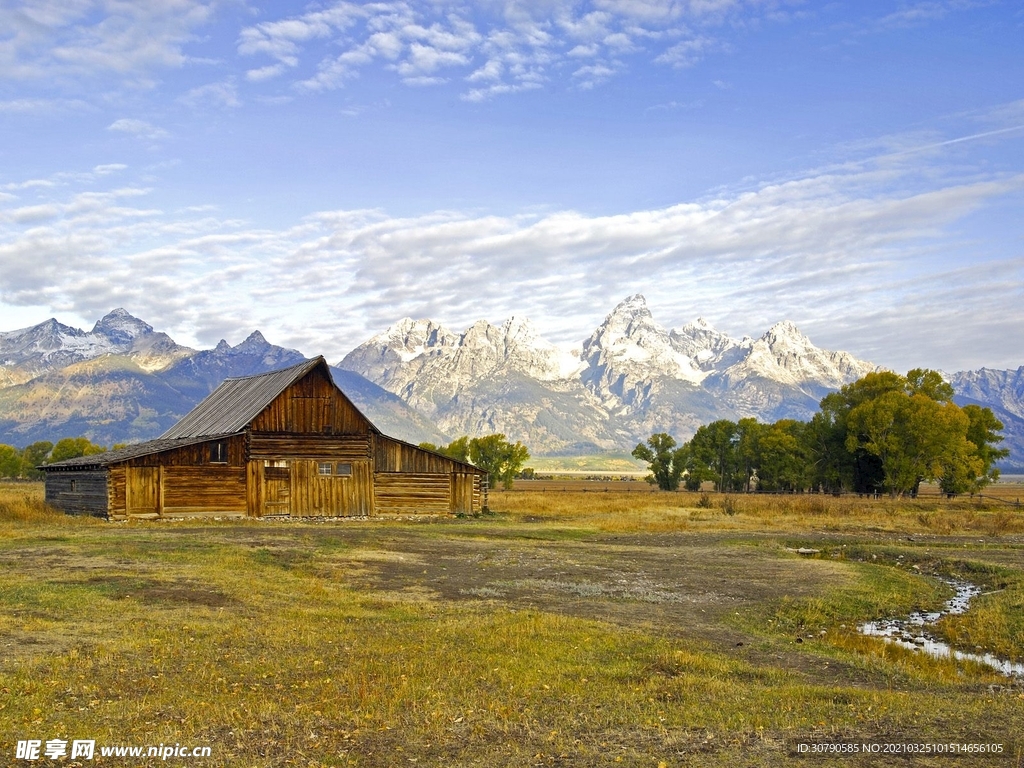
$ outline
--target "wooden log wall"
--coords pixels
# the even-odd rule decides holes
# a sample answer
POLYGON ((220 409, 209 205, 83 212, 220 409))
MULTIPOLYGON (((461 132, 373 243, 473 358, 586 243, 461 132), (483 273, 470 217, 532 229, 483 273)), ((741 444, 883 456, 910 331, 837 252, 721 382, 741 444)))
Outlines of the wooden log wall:
POLYGON ((383 473, 377 472, 374 477, 376 509, 379 514, 447 514, 451 512, 451 474, 441 474, 383 473))
POLYGON ((441 474, 462 473, 473 473, 479 471, 464 464, 392 438, 377 434, 373 438, 373 450, 377 472, 402 472, 428 474, 435 473, 441 474))
POLYGON ((312 516, 338 517, 343 516, 368 516, 374 513, 374 488, 373 475, 370 462, 365 458, 361 461, 351 461, 351 475, 320 475, 318 460, 295 460, 290 462, 291 498, 291 517, 312 516))
POLYGON ((247 510, 245 466, 200 466, 194 467, 168 466, 161 468, 161 516, 230 515, 244 515, 247 510))
POLYGON ((120 520, 126 519, 126 468, 124 464, 108 467, 108 515, 111 519, 120 520))
POLYGON ((250 435, 248 454, 250 459, 312 459, 316 458, 340 461, 367 461, 370 457, 370 437, 366 435, 351 435, 331 436, 270 433, 254 433, 250 435))
POLYGON ((316 434, 370 434, 371 424, 334 385, 318 370, 314 370, 281 393, 251 424, 253 432, 274 432, 316 434))
POLYGON ((199 466, 217 464, 239 467, 244 467, 246 459, 246 437, 243 433, 216 440, 210 440, 126 460, 122 466, 199 466), (217 442, 226 444, 226 462, 220 463, 211 461, 210 445, 217 442))
POLYGON ((108 509, 108 472, 104 469, 83 471, 52 471, 46 473, 45 484, 45 502, 67 513, 106 516, 108 509))
POLYGON ((149 518, 172 516, 244 515, 247 511, 245 445, 245 435, 236 435, 224 439, 207 441, 127 460, 108 468, 108 493, 109 515, 112 519, 149 518), (212 461, 211 443, 224 443, 226 462, 212 461))
POLYGON ((451 475, 452 481, 451 506, 450 511, 454 514, 473 514, 479 511, 480 507, 475 502, 476 479, 479 475, 459 473, 451 475))

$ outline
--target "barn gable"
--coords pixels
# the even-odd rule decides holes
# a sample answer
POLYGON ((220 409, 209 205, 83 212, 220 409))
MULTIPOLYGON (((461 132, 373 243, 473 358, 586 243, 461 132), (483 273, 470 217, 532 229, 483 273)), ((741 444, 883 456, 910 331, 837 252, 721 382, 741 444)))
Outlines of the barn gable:
POLYGON ((391 513, 478 513, 486 504, 486 474, 475 467, 382 435, 334 383, 325 360, 321 356, 293 367, 259 375, 226 380, 161 438, 115 451, 46 465, 48 502, 67 511, 105 515, 114 519, 204 515, 265 517, 362 516, 391 513))

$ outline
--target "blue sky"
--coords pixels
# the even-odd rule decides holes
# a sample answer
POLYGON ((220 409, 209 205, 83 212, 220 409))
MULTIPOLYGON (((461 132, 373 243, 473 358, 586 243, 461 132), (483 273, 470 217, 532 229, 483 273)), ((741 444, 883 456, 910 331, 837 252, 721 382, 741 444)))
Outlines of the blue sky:
POLYGON ((476 320, 526 315, 555 343, 580 342, 623 297, 641 291, 661 325, 676 328, 700 315, 731 335, 759 335, 777 320, 792 320, 817 343, 896 369, 1024 366, 1024 10, 1017 2, 954 0, 813 3, 763 0, 664 0, 253 3, 243 0, 34 0, 0 5, 0 329, 11 331, 51 317, 84 328, 118 305, 193 347, 238 341, 257 327, 273 342, 335 360, 403 316, 428 317, 459 331, 476 320))

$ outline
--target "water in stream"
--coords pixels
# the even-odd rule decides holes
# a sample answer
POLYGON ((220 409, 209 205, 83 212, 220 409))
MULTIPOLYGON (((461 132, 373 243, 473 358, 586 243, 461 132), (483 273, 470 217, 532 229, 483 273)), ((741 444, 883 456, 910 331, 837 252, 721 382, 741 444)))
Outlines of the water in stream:
POLYGON ((903 647, 921 650, 935 657, 949 657, 982 663, 997 670, 1006 676, 1024 677, 1024 664, 1001 659, 991 654, 975 654, 952 649, 949 645, 928 635, 924 629, 936 622, 943 616, 962 614, 968 610, 971 599, 980 594, 980 588, 970 583, 956 580, 945 580, 955 591, 955 596, 948 601, 940 612, 915 612, 904 619, 888 619, 868 622, 858 627, 862 634, 879 637, 903 647))

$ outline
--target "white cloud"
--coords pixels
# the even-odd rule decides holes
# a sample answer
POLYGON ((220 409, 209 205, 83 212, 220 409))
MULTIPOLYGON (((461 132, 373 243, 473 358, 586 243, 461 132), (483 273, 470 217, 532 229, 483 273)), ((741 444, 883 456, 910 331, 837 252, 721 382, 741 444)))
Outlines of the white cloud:
POLYGON ((195 31, 213 18, 214 3, 201 0, 153 0, 149 2, 107 2, 100 0, 16 0, 0 7, 0 29, 5 30, 0 45, 0 80, 53 80, 69 77, 115 76, 127 82, 149 85, 149 73, 154 70, 181 67, 190 60, 184 47, 194 39, 195 31))
POLYGON ((286 71, 286 67, 281 64, 275 64, 258 68, 247 70, 246 75, 246 79, 254 82, 258 82, 276 77, 282 74, 286 71))
POLYGON ((78 99, 21 98, 4 101, 0 101, 0 113, 17 114, 51 114, 69 111, 81 111, 89 108, 85 101, 78 99))
POLYGON ((297 88, 305 92, 318 92, 342 87, 367 67, 382 64, 394 70, 409 85, 441 82, 439 69, 462 70, 452 74, 473 85, 461 97, 476 102, 496 95, 538 88, 570 71, 574 84, 590 88, 627 68, 622 56, 646 53, 651 59, 679 67, 692 66, 713 51, 720 50, 712 35, 688 30, 681 21, 700 27, 719 27, 731 19, 766 14, 772 9, 758 2, 733 2, 729 0, 607 0, 585 5, 564 0, 533 2, 510 0, 504 3, 457 6, 425 0, 396 0, 363 4, 343 1, 307 13, 246 28, 239 37, 237 49, 242 56, 270 56, 276 63, 250 69, 247 76, 252 82, 278 76, 294 68, 297 88), (593 59, 589 66, 566 69, 559 66, 578 59, 593 59), (340 47, 340 53, 322 53, 340 47))
POLYGON ((108 130, 123 132, 141 138, 152 140, 157 140, 167 138, 170 134, 165 130, 155 126, 143 120, 131 118, 122 118, 115 121, 108 126, 108 130))
POLYGON ((9 305, 72 308, 79 317, 99 316, 115 306, 143 307, 145 320, 172 334, 211 344, 229 333, 259 327, 274 341, 338 360, 347 350, 403 315, 428 316, 457 328, 483 317, 496 322, 513 313, 531 316, 556 342, 579 341, 620 297, 637 290, 646 293, 665 324, 682 324, 701 312, 741 333, 753 333, 784 317, 797 321, 815 340, 898 368, 912 362, 947 367, 956 343, 990 365, 1008 364, 1004 342, 975 338, 986 321, 1019 329, 1024 321, 1024 254, 966 268, 959 251, 974 252, 956 228, 976 209, 1024 190, 1024 177, 938 179, 936 169, 886 163, 853 165, 663 208, 600 216, 564 211, 502 216, 448 210, 401 218, 376 210, 323 211, 284 229, 267 229, 217 216, 217 210, 202 206, 167 212, 146 203, 152 193, 134 184, 96 191, 97 172, 63 175, 58 183, 20 182, 0 202, 0 301, 9 305), (897 314, 881 307, 959 307, 953 291, 974 314, 928 343, 938 321, 932 309, 897 314), (25 203, 14 198, 20 188, 46 197, 25 203))
POLYGON ((677 68, 691 67, 703 59, 707 53, 716 47, 716 41, 708 37, 700 36, 678 42, 656 58, 655 62, 667 64, 677 68))
POLYGON ((242 106, 235 81, 230 79, 226 81, 213 83, 191 89, 179 98, 180 102, 192 108, 216 107, 221 108, 233 108, 242 106))

